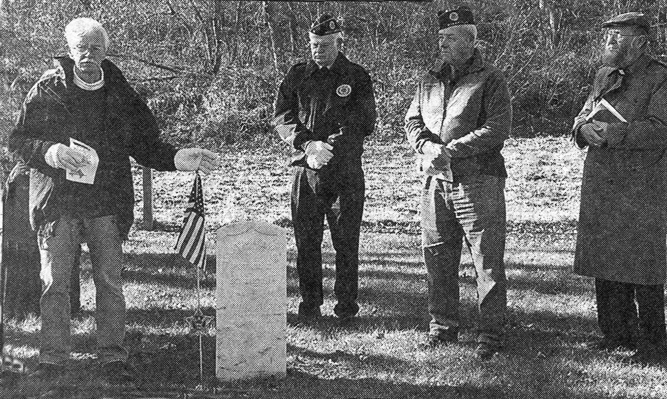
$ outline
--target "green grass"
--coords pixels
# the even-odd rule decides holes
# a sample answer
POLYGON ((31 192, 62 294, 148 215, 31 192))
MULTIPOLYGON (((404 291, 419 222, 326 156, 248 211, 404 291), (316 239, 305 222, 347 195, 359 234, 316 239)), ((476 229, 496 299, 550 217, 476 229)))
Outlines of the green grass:
MULTIPOLYGON (((333 251, 327 234, 324 251, 325 300, 322 320, 308 325, 296 322, 296 310, 299 301, 293 239, 290 230, 287 272, 288 281, 287 376, 284 380, 257 380, 234 383, 218 383, 215 378, 215 334, 212 326, 203 337, 205 384, 199 391, 197 338, 189 334, 183 318, 191 315, 196 307, 194 271, 171 253, 191 182, 190 174, 155 174, 155 210, 159 231, 134 230, 125 248, 125 291, 128 305, 127 340, 132 362, 139 371, 139 388, 147 397, 294 398, 667 398, 666 374, 664 367, 627 364, 628 352, 592 352, 583 344, 597 336, 592 281, 570 273, 575 236, 582 154, 563 139, 512 139, 505 150, 510 176, 507 183, 508 225, 506 264, 509 281, 507 333, 504 351, 486 364, 474 360, 475 288, 469 256, 465 256, 461 269, 461 309, 463 328, 460 344, 438 350, 422 350, 417 345, 425 336, 428 320, 426 308, 426 277, 421 258, 418 218, 419 175, 412 166, 412 155, 406 146, 368 147, 366 162, 368 197, 361 244, 360 291, 361 310, 357 324, 340 328, 333 314, 333 251)), ((236 220, 264 219, 287 227, 289 200, 289 172, 279 151, 254 155, 229 151, 221 171, 204 179, 209 224, 212 230, 222 225, 224 208, 236 208, 226 218, 236 220)), ((83 398, 132 397, 138 393, 102 383, 93 354, 94 340, 94 296, 89 261, 85 255, 83 272, 84 314, 73 322, 75 357, 69 375, 51 386, 20 383, 13 389, 0 390, 6 398, 51 397, 83 398)), ((36 365, 38 321, 33 318, 8 323, 9 351, 32 366, 36 365)), ((206 314, 214 314, 214 259, 210 256, 208 273, 203 283, 202 304, 206 314)))

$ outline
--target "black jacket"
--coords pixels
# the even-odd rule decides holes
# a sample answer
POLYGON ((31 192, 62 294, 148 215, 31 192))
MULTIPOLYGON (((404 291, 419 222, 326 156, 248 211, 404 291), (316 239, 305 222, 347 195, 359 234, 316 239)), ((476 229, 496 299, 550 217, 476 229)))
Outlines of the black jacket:
POLYGON ((360 66, 350 61, 340 52, 329 71, 321 71, 314 61, 296 64, 289 70, 278 91, 272 125, 281 138, 292 146, 295 152, 292 158, 292 165, 306 166, 303 144, 311 140, 328 141, 334 145, 334 157, 329 163, 329 167, 339 164, 360 164, 364 138, 373 132, 377 115, 372 84, 369 74, 360 66))
POLYGON ((105 102, 106 106, 103 125, 104 133, 101 137, 90 137, 90 131, 76 121, 77 108, 72 106, 74 89, 73 76, 74 61, 66 57, 56 58, 57 67, 46 72, 32 88, 24 101, 18 121, 9 138, 9 149, 31 168, 30 185, 30 217, 33 228, 37 229, 47 223, 56 221, 64 214, 72 212, 65 197, 75 183, 66 180, 65 170, 49 167, 44 158, 48 149, 55 143, 69 144, 70 137, 83 141, 95 149, 100 159, 93 189, 101 192, 95 198, 102 198, 104 203, 99 204, 99 214, 93 216, 116 215, 121 237, 126 238, 133 221, 134 192, 129 156, 133 157, 139 164, 159 170, 175 170, 173 158, 177 150, 171 145, 160 140, 157 122, 147 106, 126 80, 119 69, 111 61, 103 60, 105 102))

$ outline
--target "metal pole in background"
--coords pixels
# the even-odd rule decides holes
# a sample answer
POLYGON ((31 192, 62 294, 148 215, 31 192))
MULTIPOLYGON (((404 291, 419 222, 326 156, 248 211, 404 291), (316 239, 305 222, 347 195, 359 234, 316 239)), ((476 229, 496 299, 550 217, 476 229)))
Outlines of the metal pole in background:
POLYGON ((152 169, 146 167, 142 167, 143 181, 143 225, 144 229, 149 230, 153 230, 154 225, 153 212, 153 206, 152 173, 152 169))

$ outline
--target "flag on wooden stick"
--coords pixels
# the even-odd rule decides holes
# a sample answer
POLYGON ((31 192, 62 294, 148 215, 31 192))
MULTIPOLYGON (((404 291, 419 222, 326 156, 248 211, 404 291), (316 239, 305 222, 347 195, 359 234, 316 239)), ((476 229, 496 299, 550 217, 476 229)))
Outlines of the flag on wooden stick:
POLYGON ((182 228, 175 248, 179 254, 192 264, 198 267, 204 267, 206 254, 205 241, 205 225, 203 196, 201 178, 197 172, 185 213, 184 223, 182 228))

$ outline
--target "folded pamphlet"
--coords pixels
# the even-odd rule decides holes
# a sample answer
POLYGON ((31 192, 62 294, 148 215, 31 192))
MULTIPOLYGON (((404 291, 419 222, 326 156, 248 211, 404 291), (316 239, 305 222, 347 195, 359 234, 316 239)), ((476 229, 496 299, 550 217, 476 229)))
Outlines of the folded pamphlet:
POLYGON ((96 152, 93 148, 82 142, 72 138, 70 138, 70 148, 77 151, 86 157, 87 163, 83 166, 75 171, 66 170, 66 179, 70 181, 86 184, 94 184, 96 173, 99 163, 99 158, 96 152))

